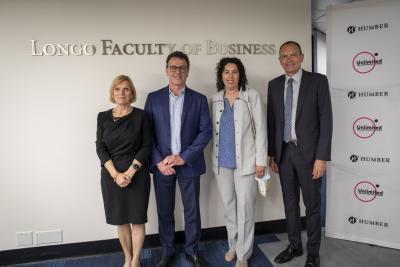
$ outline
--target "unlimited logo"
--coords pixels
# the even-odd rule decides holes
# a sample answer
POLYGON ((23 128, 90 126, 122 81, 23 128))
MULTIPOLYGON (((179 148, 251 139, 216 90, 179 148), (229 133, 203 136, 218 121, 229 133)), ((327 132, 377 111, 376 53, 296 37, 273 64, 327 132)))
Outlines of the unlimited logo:
POLYGON ((379 59, 378 56, 379 54, 375 52, 373 53, 365 51, 364 51, 355 55, 352 62, 353 69, 358 73, 362 74, 366 74, 372 71, 376 66, 377 65, 379 65, 383 63, 383 59, 379 59))
POLYGON ((379 189, 380 185, 378 184, 374 184, 368 181, 361 181, 355 185, 353 192, 354 192, 355 197, 359 200, 363 202, 370 202, 374 200, 377 196, 382 197, 383 195, 383 191, 379 189))
POLYGON ((382 131, 382 125, 377 125, 378 121, 378 119, 373 119, 366 117, 359 117, 361 118, 357 118, 353 124, 353 133, 358 137, 364 139, 369 138, 374 135, 376 131, 382 131))

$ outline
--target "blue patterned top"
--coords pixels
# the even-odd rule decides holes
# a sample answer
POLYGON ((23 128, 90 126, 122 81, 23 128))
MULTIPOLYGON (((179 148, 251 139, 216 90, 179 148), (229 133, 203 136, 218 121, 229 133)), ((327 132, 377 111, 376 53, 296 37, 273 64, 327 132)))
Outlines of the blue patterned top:
POLYGON ((218 166, 232 169, 236 169, 236 153, 235 136, 234 113, 234 105, 230 107, 228 99, 224 97, 224 110, 222 114, 220 119, 219 136, 219 149, 218 166))

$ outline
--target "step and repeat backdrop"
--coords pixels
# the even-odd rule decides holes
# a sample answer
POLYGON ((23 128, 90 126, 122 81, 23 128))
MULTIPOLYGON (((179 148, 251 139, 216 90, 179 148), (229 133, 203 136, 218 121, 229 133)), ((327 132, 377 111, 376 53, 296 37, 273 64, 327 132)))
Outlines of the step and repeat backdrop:
MULTIPOLYGON (((17 249, 27 246, 16 246, 16 233, 33 232, 32 246, 38 245, 35 233, 55 230, 62 233, 61 244, 115 238, 115 227, 106 226, 100 187, 100 165, 95 151, 96 113, 112 108, 108 98, 108 89, 113 78, 120 74, 126 74, 132 78, 138 93, 136 107, 143 108, 148 93, 166 85, 165 60, 170 51, 181 50, 190 55, 191 67, 187 85, 210 98, 216 91, 215 66, 222 56, 237 56, 245 63, 250 87, 259 90, 266 104, 267 82, 283 72, 278 60, 278 48, 286 40, 295 40, 302 44, 305 55, 304 68, 311 70, 311 0, 305 0, 232 0, 210 1, 180 0, 158 1, 119 0, 115 1, 93 0, 49 1, 1 0, 0 5, 0 113, 3 119, 0 134, 0 250, 17 249)), ((201 180, 201 202, 202 224, 204 228, 224 225, 223 209, 218 190, 210 168, 201 180)), ((272 187, 267 197, 257 199, 257 221, 284 219, 279 180, 274 176, 272 187)), ((150 197, 147 228, 147 234, 158 233, 157 217, 153 191, 150 197)), ((177 189, 176 212, 176 231, 182 230, 184 226, 180 196, 177 189)), ((210 150, 208 146, 206 152, 209 159, 210 150)))
POLYGON ((327 30, 328 72, 330 82, 334 114, 333 154, 327 187, 327 202, 326 235, 328 236, 396 248, 400 249, 400 218, 398 206, 400 202, 400 151, 399 127, 400 103, 399 47, 400 35, 400 1, 364 1, 355 3, 334 6, 329 9, 327 30))

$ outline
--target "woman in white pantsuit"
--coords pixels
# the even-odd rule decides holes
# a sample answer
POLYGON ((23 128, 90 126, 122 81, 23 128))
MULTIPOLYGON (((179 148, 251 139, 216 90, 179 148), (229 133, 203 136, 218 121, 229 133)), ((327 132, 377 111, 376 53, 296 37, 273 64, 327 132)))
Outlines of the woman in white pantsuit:
POLYGON ((257 90, 246 88, 247 82, 244 66, 238 58, 222 58, 217 66, 217 85, 218 91, 212 98, 212 108, 214 133, 212 155, 214 171, 224 207, 224 214, 228 235, 229 250, 225 253, 225 260, 229 262, 237 258, 236 267, 247 266, 247 261, 252 253, 254 239, 255 205, 257 183, 254 176, 263 177, 267 162, 267 146, 266 119, 261 100, 257 90))

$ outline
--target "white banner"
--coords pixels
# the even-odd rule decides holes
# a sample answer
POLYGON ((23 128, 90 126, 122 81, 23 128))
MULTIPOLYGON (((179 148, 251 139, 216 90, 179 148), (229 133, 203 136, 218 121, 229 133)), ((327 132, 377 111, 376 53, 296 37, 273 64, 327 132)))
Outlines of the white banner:
POLYGON ((326 236, 368 243, 400 249, 400 217, 399 213, 400 195, 399 163, 400 159, 400 126, 399 122, 400 108, 400 55, 399 51, 400 37, 400 1, 388 1, 366 1, 334 6, 328 10, 327 40, 328 50, 328 73, 332 97, 334 117, 334 127, 332 157, 332 163, 327 184, 327 203, 326 236))

